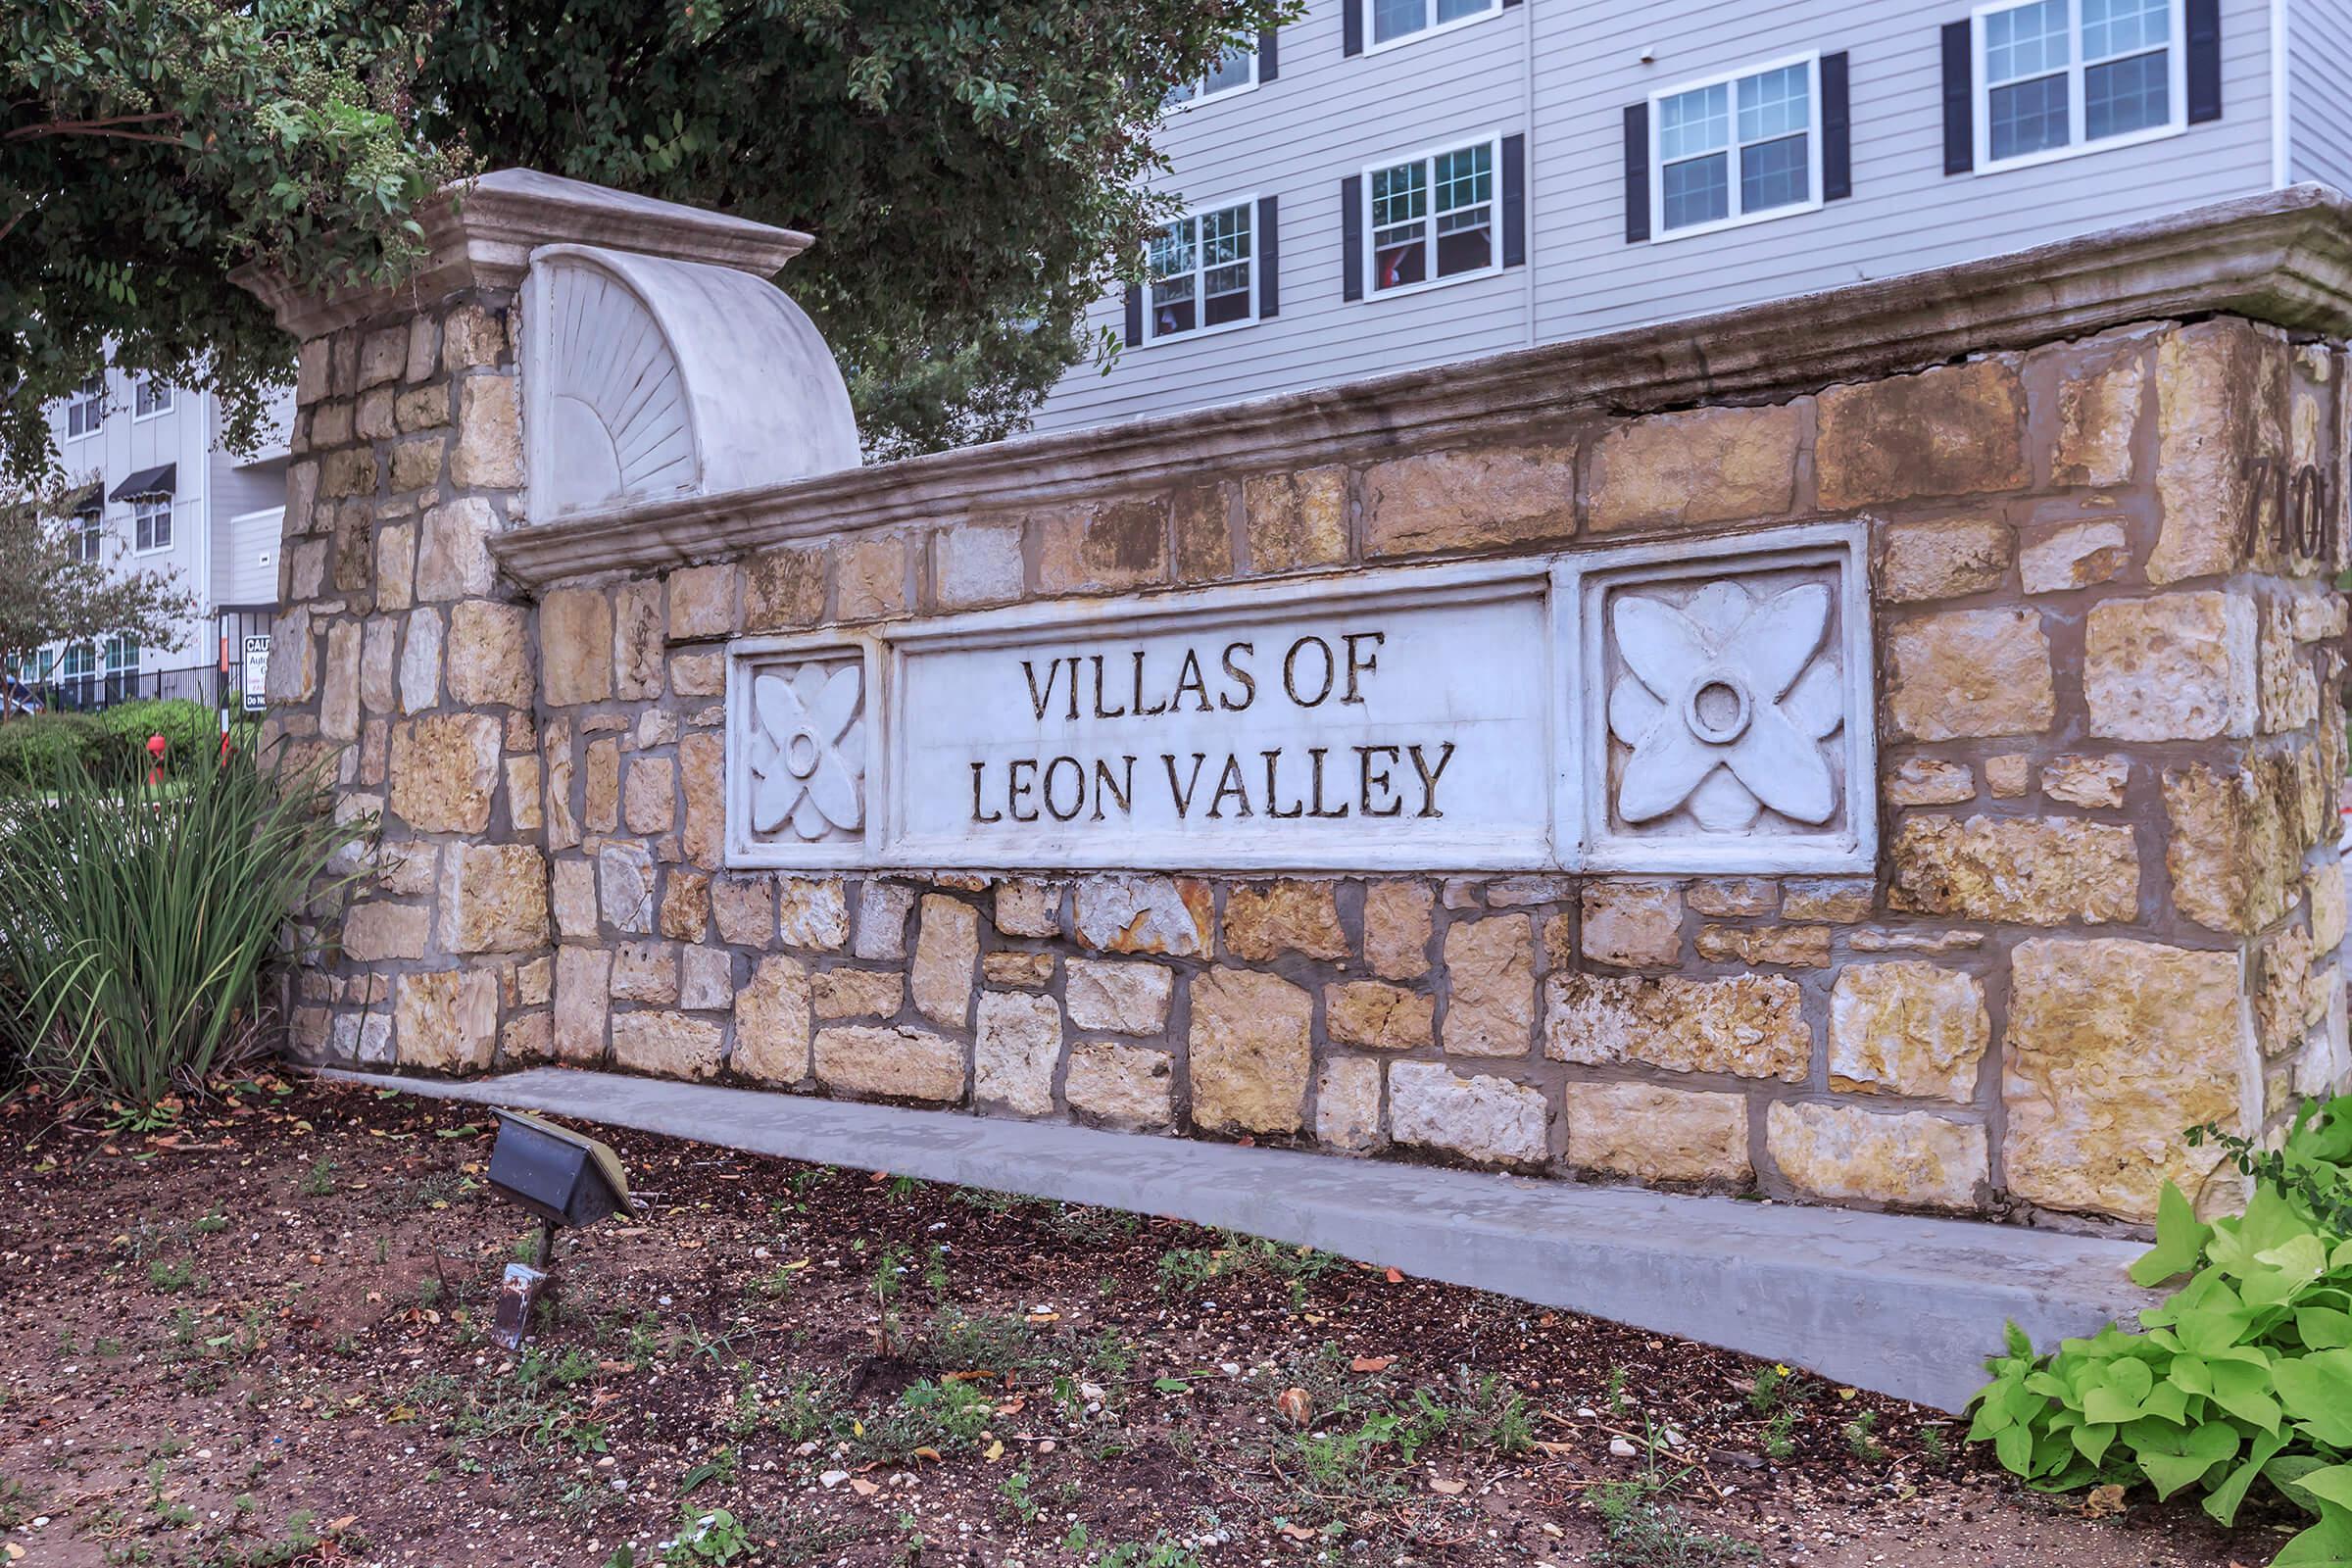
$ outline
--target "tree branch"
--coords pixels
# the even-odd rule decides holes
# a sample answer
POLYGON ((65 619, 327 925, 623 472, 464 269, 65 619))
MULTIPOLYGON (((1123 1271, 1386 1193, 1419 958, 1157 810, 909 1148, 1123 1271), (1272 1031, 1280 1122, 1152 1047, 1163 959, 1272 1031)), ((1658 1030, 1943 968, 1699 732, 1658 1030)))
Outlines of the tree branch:
POLYGON ((0 134, 0 140, 12 141, 48 136, 112 132, 122 126, 179 120, 178 112, 165 111, 139 115, 117 116, 74 121, 59 121, 16 128, 0 134))

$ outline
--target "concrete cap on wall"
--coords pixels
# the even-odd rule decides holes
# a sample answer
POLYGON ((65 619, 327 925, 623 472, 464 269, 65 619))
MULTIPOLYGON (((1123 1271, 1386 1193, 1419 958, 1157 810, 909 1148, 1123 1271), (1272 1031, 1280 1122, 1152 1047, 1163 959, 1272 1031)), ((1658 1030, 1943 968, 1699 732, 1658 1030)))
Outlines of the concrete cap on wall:
POLYGON ((453 185, 415 215, 427 239, 428 256, 418 270, 394 288, 367 287, 311 293, 256 263, 237 270, 231 277, 270 306, 281 327, 306 340, 361 320, 471 288, 510 288, 520 284, 535 250, 546 245, 584 244, 736 270, 764 280, 813 242, 810 235, 692 206, 637 195, 533 170, 510 168, 453 185))

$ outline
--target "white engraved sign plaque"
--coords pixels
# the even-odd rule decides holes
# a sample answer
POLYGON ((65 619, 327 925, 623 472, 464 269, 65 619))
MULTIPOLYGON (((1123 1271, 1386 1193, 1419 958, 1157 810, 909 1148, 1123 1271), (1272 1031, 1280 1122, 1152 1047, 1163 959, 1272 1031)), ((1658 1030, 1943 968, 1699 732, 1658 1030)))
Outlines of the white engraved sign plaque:
POLYGON ((1173 870, 1862 869, 1875 852, 1867 614, 1859 525, 1834 523, 1710 541, 1620 547, 1523 561, 1398 568, 1121 600, 1067 601, 887 625, 867 635, 745 639, 729 649, 728 856, 730 865, 1173 870))
POLYGON ((1147 616, 1064 618, 906 641, 893 648, 895 852, 938 863, 1063 866, 1541 865, 1548 854, 1553 710, 1544 580, 1522 573, 1514 580, 1332 592, 1195 600, 1147 616))

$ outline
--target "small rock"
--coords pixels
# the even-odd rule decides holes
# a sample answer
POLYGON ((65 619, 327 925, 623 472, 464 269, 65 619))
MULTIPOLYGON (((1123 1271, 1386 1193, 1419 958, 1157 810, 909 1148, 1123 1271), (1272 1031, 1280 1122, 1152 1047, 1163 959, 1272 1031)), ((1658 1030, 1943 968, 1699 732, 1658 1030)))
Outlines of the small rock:
POLYGON ((1638 1451, 1635 1445, 1626 1438, 1614 1438, 1609 1445, 1609 1451, 1612 1456, 1623 1458, 1635 1457, 1638 1451))

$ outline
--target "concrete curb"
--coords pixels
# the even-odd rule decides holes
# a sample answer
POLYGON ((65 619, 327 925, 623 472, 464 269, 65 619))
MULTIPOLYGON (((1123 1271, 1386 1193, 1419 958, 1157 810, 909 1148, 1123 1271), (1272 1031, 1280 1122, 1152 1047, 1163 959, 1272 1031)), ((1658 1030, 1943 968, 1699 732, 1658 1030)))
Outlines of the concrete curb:
POLYGON ((2000 1348, 2004 1321, 2016 1321, 2041 1348, 2132 1315, 2157 1298, 2125 1279, 2141 1245, 1973 1222, 1681 1196, 990 1118, 557 1068, 536 1068, 484 1080, 447 1081, 323 1068, 319 1077, 449 1100, 520 1107, 772 1155, 1187 1219, 1320 1249, 1434 1278, 1807 1367, 1830 1379, 1955 1411, 1983 1381, 1982 1359, 2000 1348))

